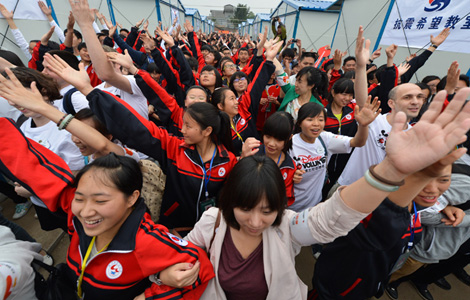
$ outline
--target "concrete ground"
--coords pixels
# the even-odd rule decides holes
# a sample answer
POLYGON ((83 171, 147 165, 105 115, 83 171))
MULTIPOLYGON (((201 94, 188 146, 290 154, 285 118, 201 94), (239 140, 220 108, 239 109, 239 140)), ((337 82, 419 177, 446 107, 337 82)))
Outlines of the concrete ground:
MULTIPOLYGON (((62 233, 60 229, 54 231, 48 232, 41 230, 38 220, 34 216, 34 208, 31 208, 29 212, 22 218, 14 222, 23 227, 27 232, 43 245, 43 248, 50 252, 54 259, 54 264, 65 262, 67 249, 69 245, 69 240, 68 235, 62 233)), ((446 277, 453 288, 449 291, 443 290, 433 284, 428 287, 435 300, 459 300, 470 299, 470 287, 462 283, 453 274, 446 277)), ((296 258, 296 267, 300 278, 311 288, 311 282, 315 260, 312 254, 310 247, 304 247, 301 252, 296 258)), ((422 299, 409 283, 403 283, 398 289, 400 297, 399 299, 408 300, 422 299)), ((9 199, 0 203, 0 205, 3 209, 2 214, 12 221, 11 217, 14 213, 14 203, 9 199)), ((378 300, 389 300, 388 296, 384 295, 378 300)), ((466 270, 470 273, 470 266, 466 266, 466 270)))

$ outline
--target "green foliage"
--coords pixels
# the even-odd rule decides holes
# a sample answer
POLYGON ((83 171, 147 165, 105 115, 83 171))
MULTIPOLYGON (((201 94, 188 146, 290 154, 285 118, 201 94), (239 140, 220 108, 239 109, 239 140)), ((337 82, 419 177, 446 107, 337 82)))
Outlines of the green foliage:
POLYGON ((240 23, 244 22, 248 19, 252 19, 256 16, 255 15, 246 4, 242 4, 238 3, 236 8, 234 16, 231 18, 231 22, 236 25, 240 24, 240 23))

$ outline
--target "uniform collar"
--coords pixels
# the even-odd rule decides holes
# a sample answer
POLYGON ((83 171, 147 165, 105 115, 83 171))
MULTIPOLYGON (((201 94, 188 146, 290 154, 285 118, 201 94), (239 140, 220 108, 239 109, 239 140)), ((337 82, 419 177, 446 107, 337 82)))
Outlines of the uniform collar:
MULTIPOLYGON (((136 236, 145 213, 147 208, 144 202, 143 198, 139 198, 134 209, 122 225, 118 232, 109 245, 106 251, 131 251, 135 250, 135 244, 136 236)), ((92 239, 92 237, 86 235, 86 234, 81 223, 75 215, 73 218, 73 223, 76 231, 79 237, 79 246, 82 253, 86 253, 89 245, 92 239)))

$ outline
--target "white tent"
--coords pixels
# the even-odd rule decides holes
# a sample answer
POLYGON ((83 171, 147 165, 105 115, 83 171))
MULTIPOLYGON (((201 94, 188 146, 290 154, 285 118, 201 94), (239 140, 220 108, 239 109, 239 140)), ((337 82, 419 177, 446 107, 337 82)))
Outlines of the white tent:
POLYGON ((253 30, 252 34, 253 38, 256 38, 257 34, 263 32, 265 26, 268 26, 268 31, 271 25, 270 20, 271 20, 270 15, 271 14, 265 13, 258 13, 255 17, 254 21, 253 22, 253 30))
MULTIPOLYGON (((347 51, 349 55, 354 55, 355 45, 358 29, 361 24, 364 28, 364 36, 371 41, 372 48, 382 47, 382 56, 374 62, 378 65, 386 63, 385 48, 389 45, 381 45, 380 40, 382 33, 382 27, 393 7, 397 1, 410 1, 408 0, 344 0, 338 21, 332 48, 347 51)), ((470 66, 470 55, 468 54, 450 52, 437 50, 432 55, 427 62, 416 74, 412 81, 413 82, 420 80, 427 75, 445 76, 452 61, 458 60, 463 75, 466 73, 470 66)), ((397 64, 403 62, 410 53, 414 53, 422 49, 416 48, 399 47, 395 60, 397 64)), ((470 11, 462 12, 462 15, 469 13, 470 11)), ((428 45, 423 45, 425 50, 428 45)))
POLYGON ((279 16, 286 27, 287 33, 287 38, 301 39, 303 48, 316 51, 320 48, 331 43, 334 33, 335 26, 338 19, 338 15, 340 8, 340 4, 343 0, 333 1, 303 0, 282 0, 272 14, 271 17, 279 16))
MULTIPOLYGON (((153 31, 160 20, 165 27, 171 26, 172 21, 176 16, 181 25, 185 18, 185 9, 180 0, 88 0, 90 7, 98 9, 108 20, 114 20, 119 23, 125 28, 129 29, 133 26, 140 20, 144 18, 149 20, 149 30, 153 31)), ((37 5, 37 0, 2 0, 2 4, 6 6, 8 10, 15 10, 15 15, 14 20, 18 27, 22 32, 26 40, 38 40, 49 30, 50 26, 37 5), (33 12, 29 14, 22 13, 25 10, 33 12), (26 17, 19 19, 17 15, 25 15, 26 17)), ((0 18, 0 45, 3 49, 13 51, 22 59, 26 62, 26 58, 17 45, 10 31, 6 20, 0 18)), ((64 0, 42 0, 53 8, 53 16, 61 28, 65 29, 68 19, 70 8, 68 1, 64 0)), ((54 34, 50 40, 60 42, 54 34)), ((77 25, 74 27, 79 30, 77 25)))
POLYGON ((201 16, 197 8, 186 8, 186 20, 189 20, 194 28, 195 31, 198 31, 200 28, 202 31, 202 21, 201 16))

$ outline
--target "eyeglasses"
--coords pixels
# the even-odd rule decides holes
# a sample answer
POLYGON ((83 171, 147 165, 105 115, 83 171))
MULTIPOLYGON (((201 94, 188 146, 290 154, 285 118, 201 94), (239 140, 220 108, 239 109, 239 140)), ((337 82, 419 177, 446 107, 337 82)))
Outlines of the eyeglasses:
POLYGON ((233 83, 243 82, 247 80, 245 77, 241 77, 241 78, 234 79, 233 83))
POLYGON ((233 69, 237 67, 233 64, 228 65, 226 64, 223 69, 225 70, 226 69, 233 69))
POLYGON ((199 75, 202 76, 214 76, 216 75, 212 72, 203 72, 199 75))

